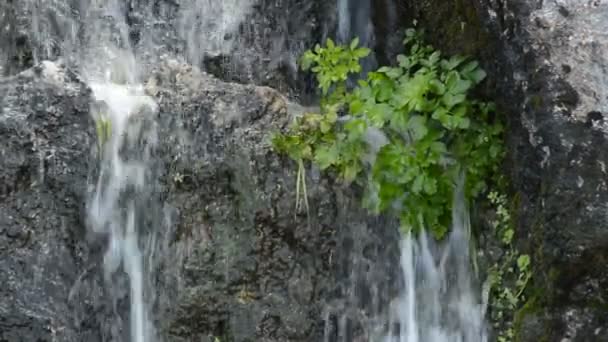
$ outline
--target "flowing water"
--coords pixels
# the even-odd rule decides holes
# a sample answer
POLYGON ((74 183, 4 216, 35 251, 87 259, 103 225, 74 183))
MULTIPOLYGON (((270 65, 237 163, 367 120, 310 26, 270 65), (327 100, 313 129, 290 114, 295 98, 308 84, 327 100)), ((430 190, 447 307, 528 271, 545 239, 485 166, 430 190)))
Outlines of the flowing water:
POLYGON ((402 294, 390 309, 389 326, 396 326, 400 327, 384 338, 384 342, 419 342, 423 341, 446 342, 483 342, 487 340, 483 306, 478 292, 471 282, 474 277, 471 271, 469 252, 469 218, 461 190, 457 192, 452 218, 452 229, 445 243, 437 244, 422 231, 417 238, 406 233, 401 244, 401 270, 404 281, 402 294))
MULTIPOLYGON (((345 284, 346 292, 340 297, 347 297, 346 302, 339 300, 330 304, 325 316, 325 342, 351 342, 355 341, 384 342, 487 342, 489 338, 485 318, 485 307, 472 265, 469 253, 470 245, 470 222, 461 187, 457 187, 454 199, 455 205, 452 212, 452 225, 449 235, 439 243, 423 231, 418 234, 401 234, 398 259, 390 257, 374 261, 381 264, 368 264, 355 255, 349 269, 349 278, 345 284), (378 280, 376 271, 370 267, 387 268, 379 272, 385 277, 378 280), (385 266, 384 262, 393 262, 385 266), (397 280, 392 280, 393 273, 397 280)), ((387 222, 382 222, 374 229, 387 229, 387 222)))
MULTIPOLYGON (((108 236, 108 246, 104 256, 105 277, 111 294, 115 279, 121 271, 127 274, 129 282, 129 328, 122 328, 118 318, 116 324, 121 332, 111 338, 116 341, 151 342, 158 340, 152 320, 151 306, 155 298, 147 270, 146 257, 153 252, 143 247, 142 235, 154 227, 145 224, 149 209, 146 204, 154 189, 153 152, 157 139, 153 116, 158 107, 143 91, 141 76, 144 71, 139 63, 156 50, 134 51, 126 5, 120 0, 42 1, 31 0, 26 2, 31 14, 31 28, 40 47, 32 57, 52 56, 59 51, 66 62, 75 65, 93 91, 92 112, 97 122, 111 133, 99 145, 99 172, 88 206, 88 218, 92 231, 108 236)), ((384 342, 483 342, 487 340, 481 304, 470 267, 469 246, 469 221, 462 195, 459 191, 453 214, 453 227, 449 238, 439 245, 423 233, 416 237, 406 234, 401 244, 400 272, 403 284, 400 295, 385 309, 386 315, 369 327, 369 336, 384 342)), ((188 0, 182 2, 178 12, 177 35, 187 42, 183 57, 199 65, 204 55, 227 53, 239 41, 236 35, 241 21, 253 8, 254 0, 188 0)), ((356 36, 360 38, 363 45, 371 46, 374 42, 370 0, 337 0, 337 40, 345 42, 356 36)), ((155 41, 151 30, 139 38, 140 42, 155 41)), ((364 69, 369 70, 375 62, 370 60, 364 69)))
MULTIPOLYGON (((113 276, 122 266, 129 278, 130 296, 130 341, 135 342, 153 341, 154 336, 153 327, 149 319, 148 304, 144 299, 145 278, 142 253, 140 246, 139 231, 143 228, 138 226, 136 216, 146 214, 135 210, 138 206, 136 202, 145 190, 149 176, 147 171, 150 158, 150 150, 154 145, 155 139, 149 139, 144 148, 137 151, 138 157, 128 159, 122 154, 124 149, 135 143, 140 134, 138 125, 130 125, 130 121, 155 110, 155 103, 144 95, 142 88, 108 83, 90 83, 95 99, 104 103, 97 110, 98 120, 110 123, 111 134, 108 140, 103 143, 100 174, 94 194, 89 204, 89 217, 92 228, 95 232, 109 234, 109 245, 104 257, 105 277, 111 284, 113 276)), ((154 132, 147 132, 148 136, 154 132)))
MULTIPOLYGON (((388 318, 380 319, 380 324, 374 318, 369 328, 371 337, 386 334, 381 339, 385 342, 484 342, 488 339, 484 317, 484 307, 480 300, 480 288, 471 282, 475 277, 471 270, 469 250, 470 221, 461 188, 457 188, 454 202, 451 232, 445 242, 437 243, 423 232, 416 236, 405 234, 401 242, 400 272, 404 282, 399 298, 382 312, 388 310, 388 318), (387 335, 384 331, 386 326, 390 327, 387 335)), ((345 43, 354 37, 359 37, 362 44, 371 47, 374 39, 371 18, 371 3, 367 0, 337 0, 338 26, 337 33, 338 41, 345 43)), ((364 71, 369 70, 375 65, 375 60, 364 61, 364 71)), ((389 14, 394 12, 392 1, 387 1, 389 14)))
POLYGON ((152 152, 157 141, 154 124, 150 124, 151 115, 158 109, 153 100, 145 95, 140 80, 140 72, 130 39, 125 4, 120 0, 82 1, 72 3, 57 1, 47 2, 31 1, 26 4, 31 15, 31 28, 41 48, 35 52, 33 57, 53 55, 53 49, 58 48, 66 62, 77 67, 92 91, 94 100, 90 105, 98 130, 98 140, 99 171, 93 192, 87 204, 89 228, 95 233, 106 236, 108 243, 103 262, 107 287, 114 303, 116 318, 109 339, 113 341, 153 342, 156 337, 150 314, 151 295, 144 259, 149 252, 142 250, 141 234, 152 227, 141 224, 150 213, 146 212, 145 204, 150 198, 154 181, 150 167, 152 152), (128 328, 124 328, 117 301, 122 290, 118 280, 122 272, 127 275, 129 306, 128 328))

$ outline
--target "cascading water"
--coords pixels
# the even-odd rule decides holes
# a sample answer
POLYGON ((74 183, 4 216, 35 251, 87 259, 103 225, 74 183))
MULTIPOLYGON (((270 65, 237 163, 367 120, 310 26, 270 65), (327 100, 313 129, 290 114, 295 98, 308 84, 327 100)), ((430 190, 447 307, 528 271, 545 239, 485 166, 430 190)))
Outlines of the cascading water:
MULTIPOLYGON (((150 342, 155 340, 154 328, 150 319, 148 297, 146 291, 146 274, 144 270, 143 253, 140 247, 140 231, 146 228, 137 223, 142 222, 139 216, 146 215, 140 208, 141 202, 149 192, 151 151, 157 141, 155 128, 142 127, 147 115, 156 111, 156 105, 152 99, 144 94, 143 87, 137 83, 137 76, 134 56, 127 43, 123 43, 124 47, 117 46, 110 40, 101 42, 92 50, 101 52, 100 56, 106 56, 105 60, 96 61, 97 67, 88 67, 84 73, 87 77, 95 99, 100 105, 94 106, 93 112, 98 126, 106 127, 106 131, 100 137, 100 171, 95 191, 89 205, 89 220, 94 232, 109 234, 109 245, 104 257, 105 277, 110 285, 113 277, 119 270, 121 266, 129 279, 130 318, 130 342, 150 342), (141 140, 142 133, 146 138, 141 140)), ((118 26, 124 42, 129 42, 126 38, 126 24, 119 24, 125 20, 119 14, 119 4, 115 3, 112 12, 107 12, 118 26)))
MULTIPOLYGON (((389 311, 379 313, 383 317, 372 319, 368 332, 373 341, 380 340, 384 342, 486 342, 487 338, 483 305, 479 300, 478 290, 473 286, 469 252, 469 238, 470 224, 461 183, 455 192, 451 232, 445 242, 437 243, 423 231, 417 237, 409 233, 402 236, 401 247, 400 269, 403 282, 400 296, 387 307, 378 311, 389 311)), ((371 3, 367 1, 337 0, 338 24, 337 33, 338 41, 345 43, 354 37, 359 37, 362 45, 373 46, 373 27, 371 21, 371 3)), ((363 72, 371 70, 375 60, 363 61, 363 72)), ((348 334, 342 332, 342 341, 346 342, 348 334)), ((394 6, 393 2, 387 1, 388 6, 394 6)))
MULTIPOLYGON (((338 300, 330 304, 325 315, 325 342, 373 341, 384 342, 487 342, 488 338, 484 307, 479 290, 475 283, 469 252, 469 240, 470 222, 461 185, 455 191, 451 231, 443 241, 438 242, 423 231, 417 234, 406 233, 390 235, 391 238, 398 239, 400 234, 399 257, 375 257, 373 261, 366 261, 356 254, 350 254, 349 276, 344 284, 346 290, 338 300), (382 270, 383 266, 389 268, 377 273, 375 268, 382 270), (400 267, 390 272, 395 266, 395 260, 400 267), (398 280, 392 281, 393 275, 398 280)), ((381 221, 375 229, 387 229, 386 222, 381 221)))
MULTIPOLYGON (((92 231, 108 236, 108 247, 104 256, 105 277, 111 292, 118 291, 115 280, 123 270, 129 278, 129 328, 124 328, 117 308, 116 331, 109 339, 115 341, 152 342, 157 339, 150 306, 154 300, 154 289, 149 286, 147 257, 154 252, 144 248, 142 235, 153 228, 144 224, 147 197, 154 191, 153 152, 157 140, 153 114, 157 110, 154 101, 145 95, 140 83, 140 61, 144 58, 131 45, 130 25, 125 4, 120 0, 44 1, 31 0, 26 2, 31 13, 32 30, 40 49, 33 57, 54 56, 57 49, 70 65, 75 65, 90 87, 97 102, 92 105, 96 121, 103 128, 99 147, 99 173, 88 206, 88 218, 92 231), (54 18, 48 18, 47 7, 54 7, 54 18)), ((402 294, 385 310, 389 313, 370 329, 376 341, 393 342, 486 342, 482 307, 478 302, 469 266, 468 243, 468 216, 461 194, 455 200, 452 232, 445 243, 437 244, 423 233, 416 237, 405 235, 401 244, 401 270, 403 281, 402 294)), ((236 36, 241 20, 250 12, 255 1, 188 0, 182 2, 177 12, 176 34, 186 42, 185 54, 191 63, 200 65, 204 55, 227 54, 238 41, 236 36)), ((363 45, 373 46, 374 32, 371 20, 372 4, 370 0, 338 0, 338 41, 346 42, 357 35, 363 45)), ((153 41, 146 32, 141 32, 140 43, 153 41)), ((371 69, 373 61, 366 61, 365 71, 371 69)), ((154 22, 145 17, 142 22, 154 22)), ((345 336, 342 341, 351 342, 345 336)))
POLYGON ((90 107, 98 129, 98 143, 99 169, 96 184, 87 205, 88 223, 93 232, 107 237, 108 246, 104 256, 104 275, 113 303, 116 318, 112 325, 109 339, 113 341, 153 342, 156 338, 148 307, 154 299, 149 295, 154 292, 148 288, 144 259, 147 251, 142 250, 141 233, 154 228, 141 225, 147 215, 145 205, 152 193, 151 155, 157 140, 155 126, 149 119, 157 106, 151 98, 144 95, 143 86, 139 84, 139 71, 130 41, 125 4, 118 0, 102 1, 90 0, 75 3, 30 1, 25 5, 31 14, 32 28, 36 41, 40 42, 42 56, 52 56, 54 47, 62 52, 65 62, 77 67, 92 91, 94 100, 90 107), (123 290, 119 281, 121 270, 128 276, 129 328, 124 328, 118 302, 123 290))
POLYGON ((178 32, 181 37, 187 42, 186 51, 186 56, 192 65, 200 66, 203 60, 205 55, 215 56, 231 52, 235 44, 238 44, 238 35, 236 34, 242 19, 250 12, 254 3, 254 0, 225 0, 221 1, 213 0, 186 0, 180 6, 178 32))
POLYGON ((472 283, 473 275, 470 268, 469 247, 469 219, 461 187, 456 192, 452 217, 452 230, 444 243, 437 244, 423 231, 416 238, 410 233, 405 234, 401 246, 401 270, 404 281, 402 294, 390 309, 389 320, 391 326, 398 326, 397 331, 392 331, 384 338, 384 342, 419 342, 423 341, 444 342, 487 342, 483 305, 479 301, 472 283))
POLYGON ((143 93, 142 87, 132 87, 107 83, 92 84, 91 85, 95 98, 103 103, 98 109, 98 122, 107 120, 111 128, 111 134, 102 146, 101 169, 94 195, 89 205, 89 217, 92 227, 96 232, 109 234, 109 246, 104 257, 105 276, 109 283, 121 265, 129 277, 130 295, 130 329, 132 342, 153 341, 154 335, 148 312, 148 305, 144 298, 145 278, 142 252, 139 246, 139 236, 136 215, 142 215, 142 211, 136 211, 137 201, 145 189, 149 175, 147 171, 150 158, 150 151, 155 142, 154 131, 148 132, 148 140, 143 149, 136 152, 140 155, 130 160, 122 154, 124 149, 135 144, 141 126, 130 125, 130 121, 155 110, 155 103, 143 93))

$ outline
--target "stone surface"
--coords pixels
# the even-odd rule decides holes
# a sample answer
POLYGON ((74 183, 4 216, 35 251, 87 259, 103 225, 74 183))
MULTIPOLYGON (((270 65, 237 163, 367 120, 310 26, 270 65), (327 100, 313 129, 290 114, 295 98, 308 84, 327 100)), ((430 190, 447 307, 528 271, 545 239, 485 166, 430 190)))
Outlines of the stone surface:
MULTIPOLYGON (((532 310, 521 320, 540 320, 545 340, 594 341, 608 339, 608 293, 606 289, 608 270, 605 251, 608 247, 608 201, 606 164, 608 160, 608 127, 604 121, 608 109, 606 96, 600 94, 608 85, 608 38, 605 34, 608 21, 608 3, 604 1, 559 1, 551 2, 517 1, 500 8, 489 8, 488 14, 496 32, 501 32, 498 59, 506 62, 499 71, 501 77, 496 77, 497 88, 503 95, 498 98, 511 115, 508 136, 510 173, 514 188, 520 198, 518 234, 521 246, 532 253, 535 266, 534 286, 540 293, 536 310, 532 310)), ((534 340, 523 335, 523 340, 534 340)))
MULTIPOLYGON (((284 128, 290 119, 285 98, 270 88, 238 85, 225 83, 178 62, 168 61, 158 68, 147 84, 147 91, 158 99, 160 107, 160 125, 163 129, 160 153, 165 170, 163 177, 167 191, 167 202, 179 211, 174 241, 169 254, 181 254, 181 263, 177 267, 179 281, 165 319, 170 341, 205 340, 217 335, 228 341, 315 341, 323 339, 325 317, 329 333, 337 318, 346 317, 360 309, 372 315, 371 294, 352 297, 351 292, 376 286, 381 294, 394 293, 398 278, 389 265, 398 260, 397 230, 379 228, 379 221, 369 219, 339 186, 311 170, 307 179, 310 210, 295 211, 295 165, 272 151, 269 144, 270 133, 284 128), (396 243, 386 245, 389 238, 396 243)), ((354 325, 365 325, 361 312, 351 318, 354 325)), ((389 296, 378 295, 380 301, 387 301, 389 296)))
MULTIPOLYGON (((271 88, 226 83, 177 61, 166 61, 158 65, 146 85, 146 91, 157 100, 161 110, 156 117, 159 141, 154 151, 153 172, 159 179, 152 184, 143 203, 149 214, 140 220, 141 244, 144 248, 146 273, 152 288, 146 288, 158 334, 166 341, 213 341, 216 336, 225 341, 317 341, 327 335, 329 341, 338 341, 338 335, 361 336, 371 319, 381 314, 400 283, 395 265, 399 257, 397 231, 391 223, 365 216, 351 191, 312 170, 306 171, 310 209, 295 211, 295 164, 271 151, 269 140, 271 131, 284 129, 291 118, 286 108, 298 108, 271 88)), ((128 341, 129 296, 126 276, 120 272, 107 284, 102 266, 107 237, 88 232, 84 206, 96 180, 97 164, 96 141, 89 112, 91 93, 75 74, 58 63, 46 62, 0 82, 1 98, 0 135, 2 142, 0 248, 2 253, 0 279, 6 285, 0 293, 0 340, 9 342, 26 340, 53 341, 128 341)), ((122 155, 127 159, 132 151, 128 147, 122 155)), ((140 125, 138 117, 130 123, 140 125)))
POLYGON ((484 92, 495 99, 507 117, 509 127, 506 135, 509 155, 505 166, 510 177, 518 205, 518 243, 521 249, 532 254, 534 269, 534 282, 530 291, 533 300, 519 316, 521 327, 520 341, 596 341, 608 339, 608 293, 606 289, 608 269, 605 251, 608 247, 608 201, 606 165, 608 161, 608 127, 606 123, 607 99, 602 90, 607 88, 608 38, 605 33, 608 20, 608 3, 604 1, 535 1, 531 0, 505 1, 462 0, 438 3, 424 0, 413 3, 414 9, 435 42, 450 52, 472 53, 480 58, 489 75, 484 92))
MULTIPOLYGON (((72 300, 78 280, 86 274, 89 267, 87 260, 90 249, 87 243, 82 215, 93 126, 89 117, 89 90, 71 73, 58 65, 48 62, 10 78, 0 79, 0 281, 0 340, 9 342, 26 341, 100 341, 100 331, 88 324, 96 318, 95 296, 81 302, 72 300)), ((91 288, 91 292, 103 290, 91 288)))
MULTIPOLYGON (((356 210, 346 191, 311 169, 309 173, 310 214, 295 213, 295 166, 271 153, 266 139, 272 130, 284 128, 288 120, 284 97, 267 88, 230 84, 192 70, 182 64, 158 61, 160 55, 186 55, 186 40, 180 30, 180 5, 197 2, 140 1, 118 8, 125 14, 129 38, 142 62, 144 73, 154 71, 147 89, 160 103, 159 194, 167 231, 159 231, 153 275, 158 287, 159 330, 176 341, 227 335, 236 340, 306 341, 323 333, 323 318, 357 316, 355 307, 369 307, 367 291, 371 279, 392 277, 385 262, 395 259, 396 247, 380 248, 386 241, 396 241, 394 230, 384 230, 356 210), (372 259, 381 265, 366 274, 372 259)), ((534 303, 519 315, 521 341, 593 341, 607 339, 608 191, 606 182, 608 98, 604 94, 608 80, 608 3, 603 0, 510 0, 416 0, 406 4, 376 0, 371 12, 379 61, 386 61, 399 50, 397 27, 417 18, 431 40, 447 53, 462 52, 477 56, 489 74, 483 93, 496 100, 509 121, 507 170, 519 204, 517 238, 520 248, 533 254, 534 276, 531 292, 534 303), (403 19, 389 25, 384 14, 393 12, 403 19)), ((2 169, 0 230, 4 287, 0 304, 0 337, 13 342, 19 332, 48 340, 54 330, 68 341, 111 329, 103 325, 113 309, 106 301, 97 273, 101 240, 86 244, 82 207, 90 141, 89 125, 87 92, 78 80, 47 65, 0 81, 1 111, 2 169), (74 283, 80 284, 71 292, 77 300, 64 300, 74 283), (72 135, 72 125, 86 126, 72 135), (36 271, 48 264, 48 274, 36 271)), ((201 58, 192 61, 225 80, 271 85, 293 97, 310 90, 307 77, 295 73, 295 56, 334 32, 337 24, 335 2, 262 0, 250 8, 237 30, 221 37, 238 42, 225 52, 198 51, 201 58)), ((54 0, 45 13, 36 12, 35 1, 7 1, 0 3, 0 66, 4 75, 13 75, 33 65, 36 58, 55 58, 92 37, 67 35, 72 24, 82 24, 65 16, 73 10, 85 23, 87 14, 61 0, 54 0)), ((360 330, 364 319, 354 318, 350 332, 360 330)), ((117 305, 124 311, 126 295, 117 305)))

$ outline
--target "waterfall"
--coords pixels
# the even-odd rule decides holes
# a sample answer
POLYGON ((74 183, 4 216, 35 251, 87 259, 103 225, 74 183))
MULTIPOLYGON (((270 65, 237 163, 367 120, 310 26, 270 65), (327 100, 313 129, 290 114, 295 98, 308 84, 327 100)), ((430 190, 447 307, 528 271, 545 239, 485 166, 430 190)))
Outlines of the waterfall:
POLYGON ((488 342, 488 327, 485 320, 485 309, 481 294, 471 262, 470 250, 470 222, 461 180, 457 186, 454 194, 451 230, 442 241, 437 241, 423 230, 417 233, 405 233, 391 230, 393 220, 375 219, 367 231, 359 226, 349 226, 344 228, 353 230, 352 237, 372 230, 387 230, 385 238, 397 239, 399 253, 392 253, 390 246, 381 247, 381 252, 367 251, 368 256, 361 255, 362 246, 355 244, 342 251, 345 265, 338 268, 337 272, 347 274, 340 285, 340 293, 334 300, 329 302, 323 317, 325 342, 377 341, 382 342, 488 342))
POLYGON ((473 277, 469 263, 468 217, 462 196, 458 196, 453 215, 452 231, 445 242, 437 244, 423 231, 416 237, 409 233, 405 234, 401 243, 401 271, 404 281, 402 294, 393 305, 389 318, 390 325, 395 325, 400 328, 391 332, 384 338, 384 342, 419 342, 423 341, 446 342, 486 342, 487 338, 482 305, 479 301, 478 292, 472 283, 473 277))
POLYGON ((473 275, 471 271, 469 253, 469 218, 461 187, 456 192, 452 217, 452 229, 445 242, 437 243, 423 231, 416 237, 409 233, 405 234, 401 243, 401 271, 404 281, 402 293, 390 309, 389 326, 398 326, 397 331, 392 331, 384 338, 384 342, 420 342, 424 341, 445 342, 486 342, 487 338, 482 305, 479 300, 479 293, 472 283, 473 275))
POLYGON ((101 168, 94 194, 89 204, 89 218, 93 231, 109 234, 109 246, 104 257, 105 278, 110 282, 121 265, 129 278, 130 294, 130 329, 132 342, 153 341, 153 327, 149 320, 148 305, 144 298, 145 278, 143 267, 143 256, 140 247, 139 231, 144 227, 138 227, 137 215, 146 215, 140 210, 136 210, 146 191, 151 150, 155 145, 154 129, 140 133, 142 126, 134 123, 155 110, 155 104, 151 99, 144 95, 141 87, 133 87, 108 83, 90 83, 95 99, 103 103, 96 108, 98 120, 108 120, 111 128, 109 139, 102 144, 101 168), (124 149, 133 148, 142 133, 149 136, 142 149, 137 148, 130 156, 123 156, 124 149))
MULTIPOLYGON (((454 205, 452 216, 452 229, 445 241, 437 242, 423 231, 416 236, 410 233, 403 234, 401 244, 400 271, 403 281, 400 296, 382 311, 388 311, 387 317, 371 318, 368 329, 373 339, 385 342, 484 342, 488 340, 485 322, 483 306, 480 301, 480 291, 473 283, 474 276, 470 266, 469 243, 470 221, 464 197, 461 180, 455 192, 454 205)), ((373 46, 373 30, 370 1, 366 0, 337 0, 337 40, 342 43, 346 43, 358 36, 363 46, 373 46)), ((342 340, 346 342, 348 334, 344 330, 346 317, 342 317, 342 322, 338 328, 342 340)), ((373 60, 363 60, 363 71, 371 71, 375 64, 373 60)), ((394 3, 387 1, 388 12, 394 11, 394 3)), ((329 333, 326 326, 326 341, 329 333)))
POLYGON ((100 172, 94 195, 89 204, 89 218, 94 231, 109 234, 109 246, 104 257, 105 277, 109 283, 121 265, 129 278, 130 296, 130 342, 153 342, 154 334, 148 311, 148 303, 145 299, 145 277, 139 232, 146 227, 140 227, 138 223, 143 221, 136 216, 147 214, 137 208, 141 206, 141 201, 148 192, 149 172, 151 153, 156 141, 154 128, 146 129, 141 121, 156 110, 156 105, 152 99, 144 95, 143 87, 134 83, 137 77, 130 72, 129 64, 123 66, 119 63, 131 63, 132 58, 119 58, 103 71, 105 78, 99 81, 92 77, 89 82, 94 98, 103 104, 96 106, 93 114, 97 116, 97 124, 105 122, 109 132, 108 140, 100 142, 101 151, 100 172), (147 136, 142 146, 138 146, 142 133, 147 136), (127 81, 126 85, 113 83, 117 81, 127 81), (125 150, 130 152, 125 156, 125 150))
POLYGON ((71 2, 53 1, 29 1, 24 5, 31 14, 33 40, 41 47, 33 52, 36 59, 53 57, 54 51, 58 49, 64 62, 77 69, 92 91, 91 113, 96 123, 98 135, 98 170, 94 188, 87 202, 87 222, 92 232, 107 237, 107 245, 103 260, 104 279, 114 307, 115 316, 110 333, 112 341, 152 342, 156 339, 149 308, 153 301, 144 259, 152 252, 143 249, 143 235, 152 235, 154 226, 145 224, 154 215, 149 204, 154 194, 153 151, 157 141, 155 124, 152 116, 157 109, 156 103, 144 93, 136 56, 130 40, 130 33, 125 2, 118 0, 96 0, 71 2), (124 275, 128 278, 129 318, 129 328, 123 327, 122 310, 118 309, 118 302, 125 296, 121 280, 124 275))
POLYGON ((200 67, 205 55, 214 56, 230 53, 235 45, 239 44, 237 31, 242 20, 251 10, 254 3, 254 0, 186 0, 180 5, 178 33, 186 43, 185 54, 191 64, 200 67))
MULTIPOLYGON (((154 253, 155 225, 150 218, 163 212, 154 212, 155 172, 154 152, 158 141, 155 117, 158 107, 152 98, 146 96, 141 83, 149 56, 159 61, 155 44, 155 17, 135 18, 143 22, 137 47, 132 40, 133 29, 128 7, 138 1, 104 0, 26 0, 24 5, 30 14, 34 57, 37 63, 47 58, 61 58, 80 73, 92 91, 91 112, 98 128, 98 168, 87 203, 87 221, 91 231, 108 238, 103 260, 103 273, 116 317, 112 324, 112 341, 153 342, 159 339, 153 321, 152 306, 156 298, 150 278, 150 256, 154 253), (119 279, 128 278, 129 326, 124 328, 118 302, 124 296, 119 279)), ((460 188, 453 214, 453 227, 447 240, 438 244, 423 232, 416 236, 409 234, 402 235, 400 267, 403 282, 400 295, 387 307, 383 322, 370 328, 383 342, 486 342, 482 307, 478 300, 469 263, 469 219, 460 188)), ((239 45, 239 26, 258 2, 254 0, 183 0, 178 7, 174 25, 176 35, 185 45, 183 57, 199 67, 204 57, 230 54, 239 45)), ((337 0, 337 41, 344 43, 358 36, 362 45, 373 46, 374 32, 371 18, 372 0, 337 0)), ((373 56, 363 62, 364 71, 370 71, 375 64, 373 56)), ((141 1, 145 4, 138 14, 147 15, 154 2, 141 1)), ((338 324, 348 330, 346 318, 338 324)))

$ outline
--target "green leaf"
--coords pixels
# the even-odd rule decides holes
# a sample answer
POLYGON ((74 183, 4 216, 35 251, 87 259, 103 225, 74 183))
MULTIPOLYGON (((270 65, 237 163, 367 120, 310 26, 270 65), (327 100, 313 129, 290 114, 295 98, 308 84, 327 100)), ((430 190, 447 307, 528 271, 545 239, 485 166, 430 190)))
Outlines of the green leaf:
POLYGON ((377 103, 372 103, 365 107, 367 107, 366 113, 368 118, 372 124, 377 127, 381 127, 385 125, 387 119, 393 116, 391 106, 385 103, 375 104, 377 103))
POLYGON ((364 105, 364 103, 361 99, 357 98, 356 98, 349 103, 349 112, 356 115, 362 113, 363 111, 364 105))
POLYGON ((408 122, 407 127, 411 134, 414 140, 419 140, 425 137, 428 133, 428 129, 426 126, 426 118, 422 116, 412 116, 408 122))
POLYGON ((421 174, 417 176, 414 181, 411 189, 413 193, 417 194, 421 192, 422 191, 425 184, 425 178, 424 174, 421 174))
POLYGON ((355 57, 360 58, 364 58, 368 56, 371 52, 372 51, 368 48, 360 48, 355 51, 355 57))
POLYGON ((410 58, 404 55, 399 55, 397 56, 397 60, 398 62, 400 67, 405 69, 409 69, 411 65, 410 58))
POLYGON ((437 183, 435 179, 431 178, 426 178, 424 184, 424 192, 428 195, 434 195, 437 191, 437 183))
POLYGON ((523 272, 523 271, 527 270, 527 269, 530 264, 530 258, 528 255, 524 254, 525 255, 520 255, 517 260, 518 269, 523 272))
POLYGON ((345 124, 345 129, 347 132, 349 137, 352 138, 357 138, 363 136, 367 128, 367 126, 364 120, 360 119, 352 119, 345 124))
POLYGON ((478 84, 485 79, 487 75, 485 71, 481 69, 477 69, 475 70, 470 72, 466 74, 467 78, 473 82, 474 84, 478 84))
POLYGON ((448 108, 451 108, 457 105, 462 103, 466 100, 466 96, 463 94, 457 94, 455 95, 451 93, 446 93, 442 96, 441 100, 444 105, 448 108))
POLYGON ((436 141, 432 143, 430 147, 431 151, 432 151, 438 154, 442 154, 447 153, 447 149, 446 145, 442 142, 438 141, 436 141))
POLYGON ((434 65, 437 64, 440 58, 441 54, 439 51, 434 51, 429 57, 428 61, 430 65, 434 65))
POLYGON ((503 243, 508 245, 509 244, 511 243, 514 235, 514 230, 512 229, 507 229, 503 234, 502 241, 503 243))
POLYGON ((354 163, 350 164, 346 165, 343 171, 342 176, 345 181, 349 183, 355 180, 360 170, 360 166, 354 163))
POLYGON ((462 67, 461 71, 463 74, 467 74, 478 68, 479 64, 477 61, 471 61, 462 67))
POLYGON ((320 122, 320 131, 324 134, 328 133, 332 128, 333 127, 332 123, 326 120, 324 120, 320 122))
MULTIPOLYGON (((504 152, 501 140, 505 128, 493 113, 493 104, 470 99, 471 88, 487 77, 477 62, 468 62, 461 56, 442 58, 441 53, 423 42, 423 32, 412 29, 406 32, 406 54, 397 56, 397 67, 383 67, 364 76, 353 90, 346 82, 352 74, 361 72, 360 59, 369 55, 370 49, 359 46, 358 38, 345 45, 337 45, 329 39, 324 47, 318 46, 304 53, 300 61, 301 68, 314 72, 321 95, 321 114, 307 114, 299 118, 282 134, 272 135, 273 150, 286 154, 294 160, 311 160, 323 170, 331 168, 348 183, 358 180, 369 200, 368 205, 380 214, 394 214, 400 219, 401 225, 415 233, 424 228, 437 239, 443 238, 450 226, 455 179, 462 172, 466 172, 465 200, 471 204, 475 196, 486 190, 498 167, 504 152), (367 135, 369 124, 382 134, 381 146, 369 168, 362 166, 369 148, 368 143, 377 144, 367 135), (338 113, 346 109, 348 120, 338 120, 338 113)), ((516 280, 509 281, 497 280, 501 287, 511 284, 524 287, 527 280, 515 266, 516 255, 512 247, 504 257, 509 260, 506 267, 501 266, 500 274, 515 276, 516 280)), ((508 246, 514 239, 508 213, 498 212, 497 216, 496 237, 508 246)), ((516 307, 523 297, 518 290, 501 293, 504 311, 492 311, 492 316, 509 317, 513 314, 504 310, 516 307)), ((529 264, 518 259, 517 267, 530 268, 529 264)))
POLYGON ((439 80, 437 79, 432 79, 429 83, 429 89, 434 93, 438 95, 442 95, 445 93, 446 89, 445 85, 439 80))
POLYGON ((447 71, 452 70, 459 66, 466 58, 462 56, 456 55, 450 58, 450 59, 446 61, 447 60, 442 61, 442 68, 447 71))
POLYGON ((323 145, 316 149, 315 153, 314 160, 321 170, 324 170, 333 165, 337 162, 339 155, 338 150, 336 145, 323 145))
POLYGON ((326 120, 330 123, 332 124, 336 123, 338 118, 337 111, 337 107, 335 106, 330 106, 329 109, 325 115, 326 120))
POLYGON ((392 79, 396 79, 403 75, 403 70, 400 68, 389 68, 391 69, 387 72, 386 73, 387 76, 392 79))

